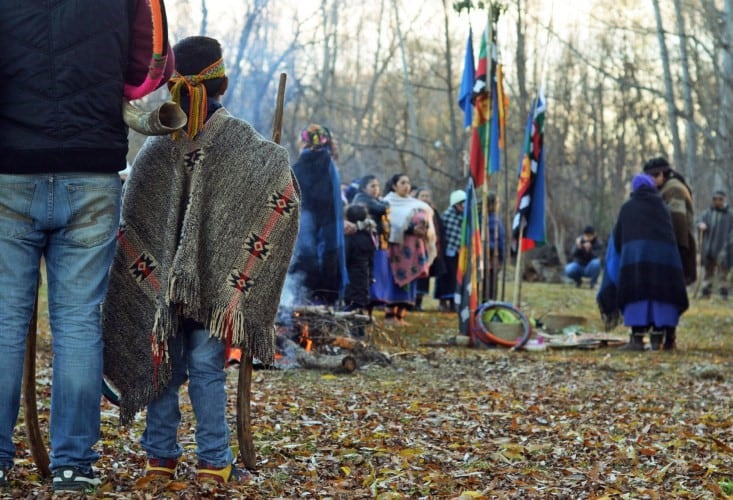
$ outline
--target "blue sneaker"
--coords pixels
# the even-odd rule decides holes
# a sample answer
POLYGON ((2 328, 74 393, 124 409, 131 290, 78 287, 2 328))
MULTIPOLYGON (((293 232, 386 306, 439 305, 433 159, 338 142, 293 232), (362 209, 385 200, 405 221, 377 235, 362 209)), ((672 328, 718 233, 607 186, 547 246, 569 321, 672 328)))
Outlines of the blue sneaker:
POLYGON ((0 467, 0 488, 3 488, 9 486, 8 476, 7 475, 10 469, 11 468, 0 467))
POLYGON ((87 492, 92 490, 101 485, 101 480, 95 477, 93 470, 87 473, 82 472, 79 468, 71 467, 61 467, 53 471, 53 489, 55 492, 64 491, 83 491, 87 492))

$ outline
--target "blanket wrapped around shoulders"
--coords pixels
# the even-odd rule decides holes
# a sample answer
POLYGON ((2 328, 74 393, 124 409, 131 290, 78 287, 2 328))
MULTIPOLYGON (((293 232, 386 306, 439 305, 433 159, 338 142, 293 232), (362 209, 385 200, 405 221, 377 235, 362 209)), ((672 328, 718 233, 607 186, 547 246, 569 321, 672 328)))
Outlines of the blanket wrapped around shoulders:
POLYGON ((175 141, 168 137, 149 137, 136 159, 130 176, 126 182, 118 244, 102 314, 105 347, 104 354, 105 374, 121 393, 121 422, 126 423, 164 388, 170 379, 167 339, 176 334, 181 319, 188 318, 198 321, 228 345, 240 347, 265 363, 272 363, 274 356, 274 321, 285 276, 298 231, 300 193, 291 171, 286 150, 262 137, 247 123, 231 116, 222 107, 207 121, 205 130, 193 141, 183 137, 175 141))
POLYGON ((676 242, 669 211, 656 190, 643 187, 632 193, 631 197, 621 208, 609 241, 605 262, 605 269, 600 288, 596 298, 606 328, 610 329, 620 321, 622 312, 627 304, 645 300, 662 302, 674 305, 681 315, 689 306, 681 258, 676 242))
POLYGON ((401 287, 417 279, 429 276, 429 269, 437 255, 437 240, 433 217, 434 213, 432 207, 423 201, 410 197, 402 197, 391 191, 383 199, 390 204, 390 226, 389 249, 390 265, 395 283, 401 287), (426 228, 425 238, 416 236, 410 233, 410 228, 422 223, 426 228))

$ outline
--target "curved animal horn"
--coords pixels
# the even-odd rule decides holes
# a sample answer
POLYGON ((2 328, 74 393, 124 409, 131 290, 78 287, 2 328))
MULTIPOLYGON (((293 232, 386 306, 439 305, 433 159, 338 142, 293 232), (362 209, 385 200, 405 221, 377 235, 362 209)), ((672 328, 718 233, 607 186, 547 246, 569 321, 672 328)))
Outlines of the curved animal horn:
POLYGON ((131 104, 128 100, 123 100, 122 108, 123 112, 123 120, 129 127, 138 132, 145 135, 166 135, 176 131, 184 127, 187 122, 187 117, 179 105, 172 102, 166 102, 162 104, 157 108, 151 111, 144 111, 131 104))

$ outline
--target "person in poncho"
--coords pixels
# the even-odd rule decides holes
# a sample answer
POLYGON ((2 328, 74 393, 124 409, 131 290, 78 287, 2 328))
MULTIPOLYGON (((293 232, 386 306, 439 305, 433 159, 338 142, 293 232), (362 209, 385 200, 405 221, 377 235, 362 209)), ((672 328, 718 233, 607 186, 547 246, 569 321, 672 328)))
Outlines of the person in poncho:
POLYGON ((183 450, 176 438, 180 422, 179 389, 186 381, 196 420, 197 479, 225 483, 246 480, 249 474, 233 465, 234 456, 229 446, 225 362, 229 347, 238 347, 268 365, 274 362, 274 319, 298 228, 299 194, 286 150, 262 137, 247 123, 230 115, 218 100, 228 87, 221 48, 215 39, 198 36, 184 39, 174 47, 176 70, 168 83, 173 100, 181 105, 188 117, 188 129, 173 136, 148 138, 138 155, 126 184, 118 244, 102 315, 105 345, 104 372, 121 393, 120 413, 123 424, 130 421, 136 411, 147 405, 146 427, 140 443, 147 454, 146 474, 172 480, 183 450))
POLYGON ((644 351, 644 335, 651 330, 650 341, 652 349, 660 349, 667 334, 674 335, 680 316, 689 306, 682 263, 669 211, 656 189, 653 177, 641 173, 633 178, 631 198, 623 204, 609 240, 605 264, 605 270, 597 297, 597 302, 606 327, 610 329, 618 323, 622 314, 624 324, 631 327, 630 342, 623 348, 627 350, 644 351))
POLYGON ((428 276, 430 267, 437 255, 436 244, 436 234, 433 222, 433 210, 429 205, 410 196, 410 179, 406 174, 400 173, 391 177, 386 186, 384 200, 390 207, 389 264, 388 271, 391 277, 385 309, 385 323, 390 324, 407 325, 405 319, 409 305, 414 305, 417 293, 417 279, 428 276))
POLYGON ((334 161, 337 156, 336 145, 329 130, 319 124, 312 124, 301 131, 300 138, 303 148, 298 159, 292 168, 302 192, 302 202, 300 228, 288 275, 287 287, 290 291, 296 304, 320 304, 330 306, 335 305, 344 289, 348 278, 345 260, 343 203, 340 177, 334 161))

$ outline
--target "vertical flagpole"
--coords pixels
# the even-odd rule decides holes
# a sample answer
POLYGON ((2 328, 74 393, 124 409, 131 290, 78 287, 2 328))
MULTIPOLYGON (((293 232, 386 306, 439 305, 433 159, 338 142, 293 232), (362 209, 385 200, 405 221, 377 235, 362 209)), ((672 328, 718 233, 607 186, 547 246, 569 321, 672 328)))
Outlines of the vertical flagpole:
POLYGON ((505 301, 506 277, 506 264, 510 253, 509 250, 509 240, 507 231, 511 228, 511 221, 509 217, 509 207, 508 203, 509 199, 508 192, 509 194, 509 173, 508 164, 507 147, 505 141, 504 154, 504 163, 505 167, 504 172, 504 181, 505 203, 504 210, 505 232, 505 238, 503 252, 504 258, 502 262, 502 280, 501 301, 505 301))
POLYGON ((491 236, 489 232, 488 193, 490 153, 491 149, 491 135, 494 91, 493 87, 496 77, 498 52, 497 45, 498 36, 497 31, 498 18, 500 11, 499 6, 490 1, 488 9, 488 20, 486 33, 487 61, 491 64, 487 77, 487 99, 489 104, 487 108, 488 124, 485 129, 485 137, 483 143, 484 156, 486 168, 485 167, 484 183, 482 195, 482 214, 481 223, 483 250, 483 273, 482 302, 489 300, 491 287, 490 283, 492 270, 494 266, 490 257, 490 246, 491 236))
MULTIPOLYGON (((480 233, 483 252, 482 273, 479 280, 482 284, 480 293, 482 303, 487 300, 487 278, 489 273, 487 251, 489 238, 488 231, 488 221, 487 217, 488 205, 487 198, 489 177, 488 166, 489 157, 490 123, 490 119, 485 127, 485 137, 482 145, 484 162, 484 174, 483 183, 481 191, 481 198, 480 233)), ((486 76, 487 100, 490 106, 491 101, 490 97, 491 83, 491 78, 493 78, 493 51, 491 45, 493 27, 492 22, 492 15, 493 2, 490 2, 488 7, 487 26, 483 34, 485 40, 487 64, 491 57, 492 63, 491 68, 487 68, 488 72, 486 76)), ((486 113, 490 118, 490 113, 486 113)))
POLYGON ((520 307, 521 289, 521 284, 522 280, 521 271, 522 247, 522 238, 525 227, 525 220, 521 218, 520 222, 516 263, 515 270, 515 283, 512 304, 516 307, 520 307))

